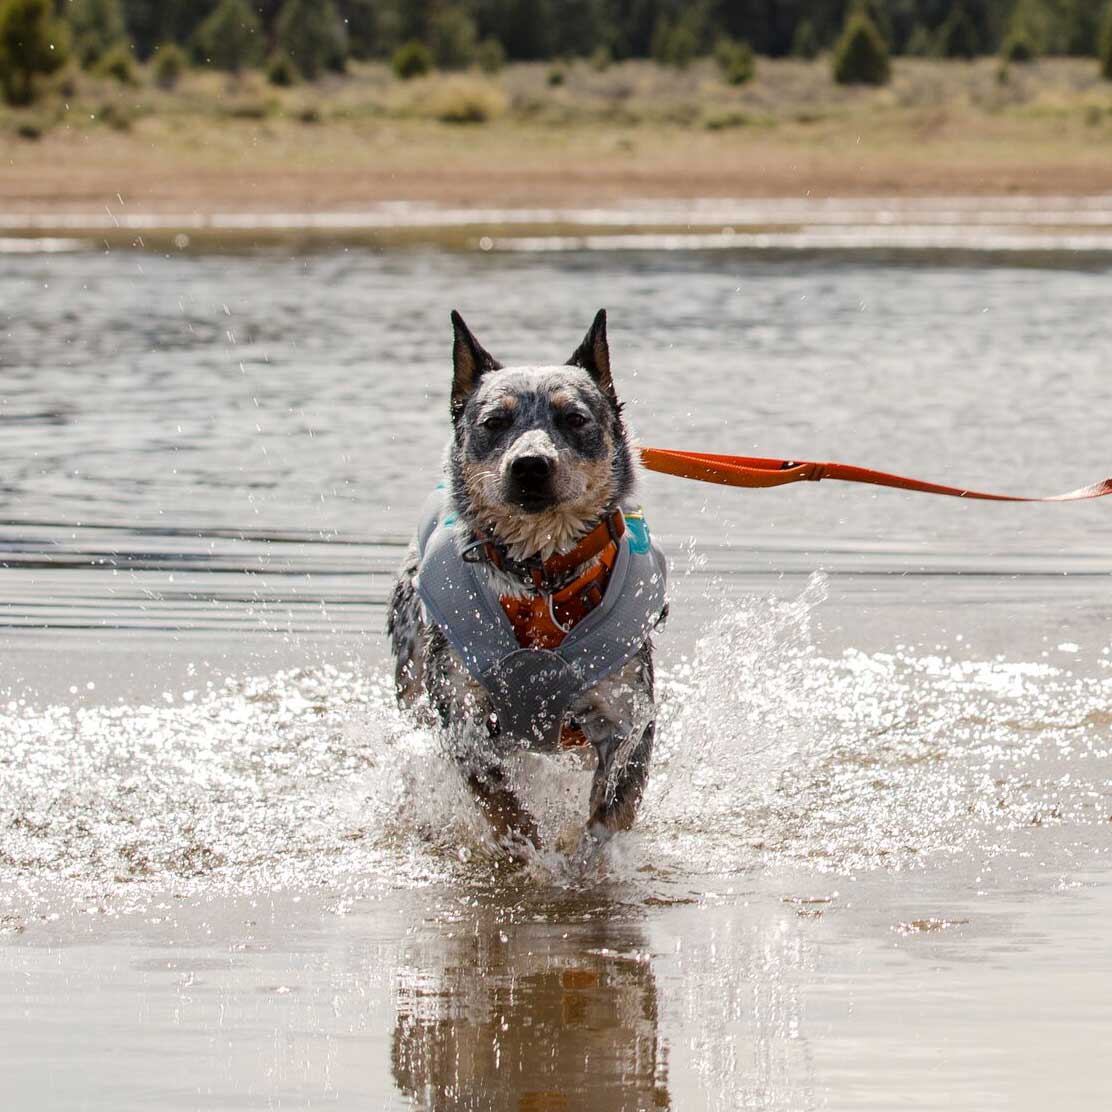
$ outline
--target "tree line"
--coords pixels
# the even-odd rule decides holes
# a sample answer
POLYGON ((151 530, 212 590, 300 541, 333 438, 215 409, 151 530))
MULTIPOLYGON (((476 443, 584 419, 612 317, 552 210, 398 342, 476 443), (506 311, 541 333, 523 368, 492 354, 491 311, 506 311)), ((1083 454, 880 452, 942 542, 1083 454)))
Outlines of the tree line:
POLYGON ((197 0, 55 0, 55 13, 72 24, 78 37, 128 38, 142 60, 170 42, 203 56, 206 36, 197 34, 219 8, 225 24, 241 18, 264 53, 278 46, 295 51, 299 33, 321 40, 339 57, 388 58, 405 42, 416 40, 456 62, 486 40, 497 41, 511 61, 594 55, 601 47, 616 59, 667 55, 676 36, 691 42, 697 54, 708 54, 722 37, 745 40, 757 54, 776 57, 800 52, 800 47, 833 47, 853 9, 863 5, 894 54, 933 52, 929 42, 957 23, 968 23, 969 48, 978 54, 995 53, 1012 29, 1021 25, 1041 54, 1096 55, 1099 27, 1109 0, 865 0, 754 0, 197 0))
POLYGON ((263 64, 276 85, 315 79, 328 70, 342 71, 349 60, 389 59, 400 77, 416 76, 432 68, 461 69, 476 65, 493 72, 505 62, 590 57, 599 67, 625 58, 647 58, 680 67, 713 52, 723 69, 743 81, 753 72, 752 55, 814 57, 827 48, 834 50, 838 80, 884 82, 890 54, 973 57, 1003 50, 1008 60, 1025 61, 1039 54, 1098 55, 1112 78, 1112 0, 0 0, 0 87, 9 101, 26 102, 32 95, 34 74, 49 74, 73 55, 85 69, 99 67, 125 81, 132 59, 156 61, 166 85, 189 63, 232 71, 263 64))

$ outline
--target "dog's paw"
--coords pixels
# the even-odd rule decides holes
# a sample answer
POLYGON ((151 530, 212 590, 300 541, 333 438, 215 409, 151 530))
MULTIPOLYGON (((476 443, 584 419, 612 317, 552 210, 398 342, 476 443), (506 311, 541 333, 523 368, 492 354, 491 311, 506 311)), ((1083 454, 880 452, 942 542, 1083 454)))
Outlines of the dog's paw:
POLYGON ((543 848, 541 840, 534 829, 528 832, 514 831, 506 832, 497 839, 497 843, 502 859, 511 866, 525 866, 534 861, 543 848))
POLYGON ((600 823, 591 823, 582 831, 577 845, 569 859, 569 864, 577 871, 582 873, 595 866, 600 860, 604 849, 612 836, 612 832, 600 823))

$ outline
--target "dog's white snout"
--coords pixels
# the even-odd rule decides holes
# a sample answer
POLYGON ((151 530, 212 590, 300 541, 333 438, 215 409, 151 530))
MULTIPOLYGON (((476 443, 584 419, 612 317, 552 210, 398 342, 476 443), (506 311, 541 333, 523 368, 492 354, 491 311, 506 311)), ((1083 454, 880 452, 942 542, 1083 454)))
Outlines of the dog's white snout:
POLYGON ((521 434, 502 457, 502 474, 509 474, 517 460, 530 457, 543 459, 551 465, 555 465, 558 459, 558 450, 547 432, 541 429, 533 429, 521 434))

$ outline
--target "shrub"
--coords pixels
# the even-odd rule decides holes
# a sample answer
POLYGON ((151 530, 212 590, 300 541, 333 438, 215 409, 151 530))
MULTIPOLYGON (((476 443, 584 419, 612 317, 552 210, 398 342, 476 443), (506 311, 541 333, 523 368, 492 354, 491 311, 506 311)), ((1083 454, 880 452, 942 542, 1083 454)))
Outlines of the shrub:
POLYGON ((91 69, 111 50, 128 37, 121 0, 71 0, 66 6, 66 15, 73 32, 77 57, 83 69, 91 69))
POLYGON ((558 66, 554 66, 548 70, 546 78, 547 85, 551 87, 557 87, 562 86, 565 82, 565 73, 562 67, 558 66))
POLYGON ((164 43, 157 48, 153 62, 153 75, 155 83, 158 87, 166 90, 173 89, 178 83, 188 66, 188 60, 186 54, 175 43, 164 43))
POLYGON ((455 76, 435 83, 422 98, 421 111, 444 123, 457 124, 476 124, 483 123, 502 113, 505 108, 505 98, 498 87, 476 77, 455 76))
POLYGON ((487 38, 480 43, 476 50, 476 59, 480 69, 485 73, 492 74, 499 72, 504 66, 506 61, 506 52, 501 42, 494 38, 487 38))
POLYGON ((1098 47, 1102 76, 1106 79, 1112 81, 1112 3, 1110 3, 1106 11, 1101 27, 1098 43, 1098 47))
POLYGON ((132 124, 132 113, 124 106, 111 101, 101 105, 96 117, 102 123, 117 131, 129 131, 132 124))
POLYGON ((444 70, 461 70, 467 68, 475 59, 477 47, 477 28, 475 22, 465 9, 457 6, 452 6, 435 11, 429 22, 428 39, 431 52, 437 67, 444 70))
POLYGON ((753 50, 747 42, 724 38, 717 43, 714 54, 716 63, 723 78, 730 85, 743 85, 754 78, 756 68, 753 50))
POLYGON ((262 99, 250 96, 243 99, 226 100, 221 103, 219 111, 228 118, 235 119, 262 120, 276 113, 279 106, 274 99, 262 99))
POLYGON ((68 51, 68 29, 52 18, 49 0, 8 0, 0 5, 0 91, 7 102, 13 105, 28 105, 35 99, 35 81, 37 77, 52 74, 65 63, 68 51))
POLYGON ((342 71, 346 63, 348 44, 344 25, 333 0, 286 0, 279 13, 275 26, 276 45, 287 54, 305 79, 316 80, 325 69, 342 71))
POLYGON ((682 20, 674 24, 663 15, 657 22, 652 41, 652 55, 659 64, 671 66, 682 69, 690 65, 697 55, 699 47, 698 37, 690 26, 682 20))
POLYGON ((935 42, 934 37, 924 25, 917 23, 912 29, 904 48, 904 54, 915 57, 929 57, 935 52, 935 42))
POLYGON ((592 69, 598 72, 603 72, 609 69, 613 62, 613 56, 610 47, 603 44, 598 46, 591 54, 589 60, 592 69))
POLYGON ((134 60, 129 44, 120 42, 104 53, 95 67, 95 73, 100 76, 111 78, 124 85, 137 85, 134 60))
POLYGON ((813 23, 810 19, 803 18, 797 26, 792 40, 791 51, 793 56, 804 59, 811 60, 817 57, 820 52, 821 45, 813 23))
POLYGON ((1017 28, 1009 32, 1001 47, 1000 56, 1007 63, 1029 63, 1035 59, 1037 52, 1034 42, 1025 29, 1017 28))
POLYGON ((738 110, 728 110, 708 115, 703 121, 703 125, 707 130, 714 131, 744 127, 752 125, 754 121, 748 113, 738 110))
POLYGON ((834 52, 833 67, 834 79, 841 84, 861 84, 882 85, 887 83, 890 77, 890 64, 887 46, 873 23, 863 11, 858 11, 849 17, 834 52))
POLYGON ((275 51, 270 57, 266 65, 266 76, 269 83, 277 87, 290 87, 296 83, 298 79, 297 69, 290 58, 280 51, 275 51))
POLYGON ((412 40, 401 45, 394 53, 391 64, 394 73, 400 80, 408 80, 426 75, 433 69, 432 55, 420 41, 412 40))
POLYGON ((87 33, 74 36, 73 45, 73 51, 78 63, 82 69, 91 69, 103 54, 103 48, 97 36, 87 33))
POLYGON ((236 74, 245 67, 256 64, 261 55, 262 27, 253 9, 243 0, 221 0, 220 4, 200 25, 194 35, 194 44, 202 60, 213 67, 236 74))
POLYGON ((958 6, 953 9, 938 31, 937 48, 939 55, 946 58, 960 58, 973 59, 981 52, 980 38, 976 27, 964 7, 958 6))

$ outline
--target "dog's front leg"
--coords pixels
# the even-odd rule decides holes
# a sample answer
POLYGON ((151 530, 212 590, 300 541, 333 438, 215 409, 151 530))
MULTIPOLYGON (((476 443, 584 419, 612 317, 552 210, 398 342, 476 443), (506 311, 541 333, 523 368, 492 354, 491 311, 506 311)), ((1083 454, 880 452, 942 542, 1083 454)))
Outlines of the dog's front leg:
POLYGON ((447 750, 457 765, 480 810, 490 824, 497 839, 512 850, 526 842, 540 846, 536 822, 509 785, 491 734, 491 708, 488 694, 469 674, 462 662, 438 631, 432 630, 430 636, 426 667, 430 700, 443 727, 447 750))
POLYGON ((593 779, 590 797, 590 814, 584 836, 601 848, 615 833, 632 828, 647 781, 656 724, 650 722, 636 735, 630 738, 615 737, 597 747, 598 763, 593 779))
POLYGON ((477 804, 490 825, 498 841, 511 849, 520 848, 526 842, 539 849, 540 841, 535 820, 508 784, 502 766, 492 762, 483 762, 481 767, 471 760, 461 765, 464 776, 477 804))
POLYGON ((651 659, 646 651, 589 693, 587 706, 576 709, 575 716, 597 753, 597 766, 592 782, 589 819, 575 856, 582 863, 588 862, 613 835, 632 826, 646 785, 655 733, 655 710, 652 694, 653 681, 651 659))
POLYGON ((516 854, 528 843, 539 849, 540 841, 536 823, 511 786, 500 758, 493 748, 494 743, 488 731, 489 714, 478 716, 449 728, 449 749, 480 810, 490 825, 496 840, 516 854))

